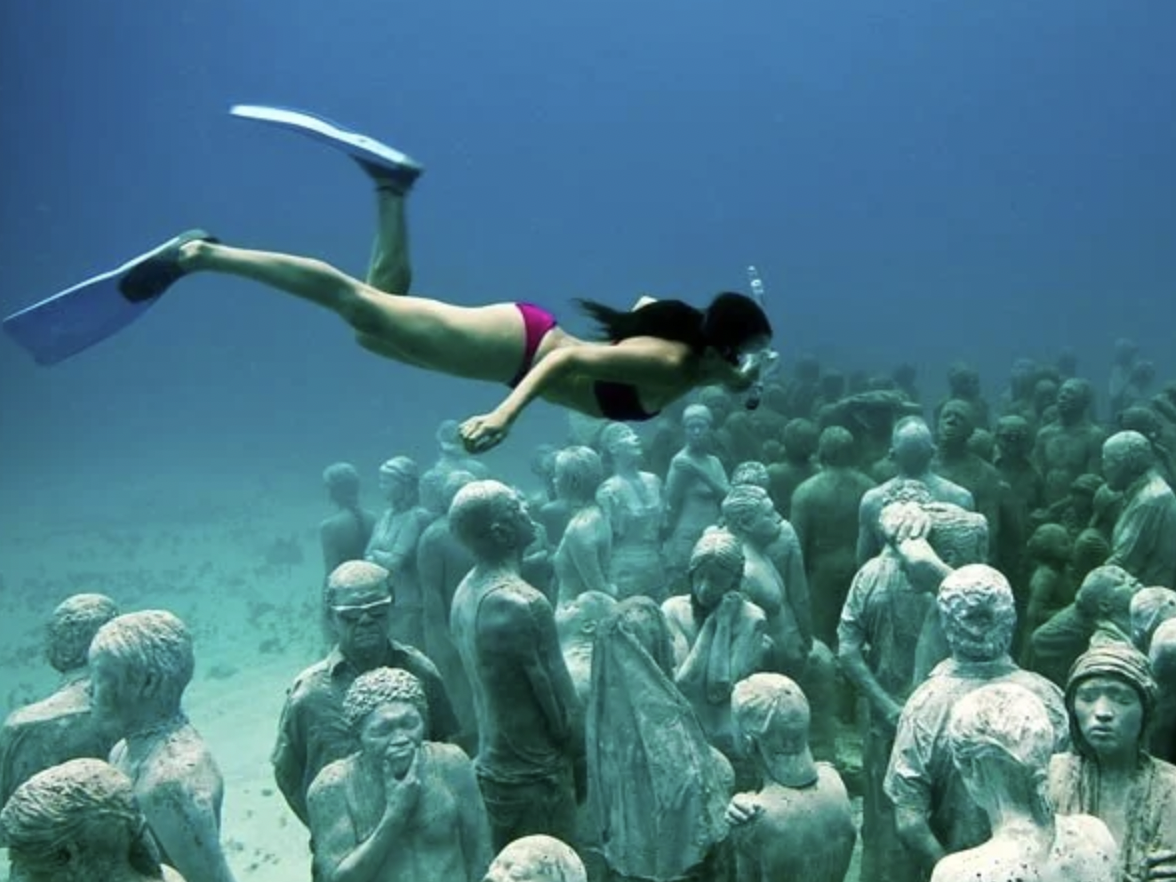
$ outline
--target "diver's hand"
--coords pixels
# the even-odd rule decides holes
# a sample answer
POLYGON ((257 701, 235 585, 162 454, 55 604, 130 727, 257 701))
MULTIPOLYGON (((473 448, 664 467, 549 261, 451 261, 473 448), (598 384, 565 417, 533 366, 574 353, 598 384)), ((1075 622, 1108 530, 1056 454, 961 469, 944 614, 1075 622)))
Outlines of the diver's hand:
POLYGON ((462 423, 459 429, 459 434, 467 451, 474 454, 486 452, 499 444, 506 438, 509 428, 509 421, 501 417, 496 411, 487 414, 471 417, 462 423))

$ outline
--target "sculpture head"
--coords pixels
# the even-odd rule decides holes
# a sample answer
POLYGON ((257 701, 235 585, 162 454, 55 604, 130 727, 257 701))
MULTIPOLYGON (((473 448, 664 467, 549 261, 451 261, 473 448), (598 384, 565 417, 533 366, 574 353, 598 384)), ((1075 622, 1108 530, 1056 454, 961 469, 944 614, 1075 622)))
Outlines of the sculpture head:
POLYGON ((621 639, 634 643, 644 651, 668 678, 673 678, 675 665, 672 636, 664 614, 656 602, 645 596, 637 595, 626 599, 615 605, 610 614, 601 621, 594 652, 607 652, 611 641, 621 639))
POLYGON ((1134 431, 1120 431, 1105 441, 1102 450, 1102 471, 1108 487, 1116 491, 1124 491, 1151 469, 1154 463, 1154 456, 1149 442, 1143 435, 1134 431))
POLYGON ((1118 415, 1117 422, 1120 429, 1126 431, 1135 431, 1144 436, 1153 445, 1161 440, 1163 429, 1159 415, 1150 407, 1139 405, 1124 408, 1118 415))
POLYGON ((1126 642, 1094 646, 1076 660, 1069 674, 1065 692, 1065 701, 1069 716, 1073 748, 1080 754, 1101 761, 1134 759, 1142 749, 1157 696, 1157 686, 1152 674, 1148 658, 1126 642))
POLYGON ((438 426, 435 433, 435 440, 442 458, 455 458, 464 457, 465 449, 460 436, 460 424, 458 420, 452 419, 444 419, 438 426))
POLYGON ((787 787, 804 787, 815 783, 818 775, 808 744, 811 715, 808 701, 800 687, 788 677, 773 673, 756 673, 736 684, 731 695, 731 707, 733 719, 751 754, 758 759, 765 777, 787 787))
POLYGON ((449 511, 450 528, 453 535, 466 546, 480 563, 488 564, 520 560, 522 553, 535 538, 537 528, 530 516, 524 498, 514 490, 501 482, 490 480, 479 480, 466 485, 456 494, 449 511))
POLYGON ((713 427, 715 422, 711 408, 704 404, 692 404, 685 409, 682 419, 682 424, 688 448, 697 448, 705 441, 713 427))
POLYGON ((1133 364, 1130 370, 1130 380, 1135 384, 1139 391, 1146 391, 1150 386, 1154 380, 1156 375, 1156 367, 1154 362, 1148 359, 1140 359, 1133 364))
POLYGON ((130 778, 100 759, 73 759, 37 774, 18 787, 0 813, 0 827, 16 876, 27 882, 91 882, 102 879, 124 878, 131 874, 161 879, 160 856, 136 799, 130 778))
POLYGON ((1014 361, 1011 369, 1009 379, 1010 391, 1014 399, 1024 399, 1031 396, 1034 384, 1038 376, 1038 366, 1034 360, 1027 358, 1019 358, 1014 361))
POLYGON ((1060 417, 1064 420, 1080 419, 1086 415, 1092 399, 1092 391, 1088 382, 1080 379, 1073 378, 1065 381, 1058 390, 1057 397, 1057 406, 1060 417))
POLYGON ((625 423, 611 422, 601 431, 599 440, 605 459, 615 467, 617 463, 628 464, 639 462, 643 452, 641 439, 633 429, 625 423))
POLYGON ((789 461, 800 464, 807 464, 812 458, 818 449, 819 437, 817 426, 811 420, 800 418, 790 420, 785 424, 782 434, 786 455, 789 461))
POLYGON ((379 667, 361 674, 347 690, 342 707, 343 717, 356 740, 365 759, 378 767, 386 767, 397 779, 404 776, 423 742, 429 723, 429 708, 424 688, 417 677, 401 669, 379 667))
POLYGON ((988 527, 986 517, 976 512, 971 512, 951 503, 931 502, 923 506, 930 517, 930 528, 926 539, 943 562, 953 568, 980 563, 988 558, 988 527))
POLYGON ((332 503, 344 508, 354 507, 358 505, 360 489, 360 477, 358 471, 351 463, 339 462, 329 465, 324 471, 322 477, 327 492, 328 498, 332 503))
POLYGON ((1029 421, 1018 415, 1007 415, 998 419, 995 435, 996 444, 1001 458, 1017 461, 1027 460, 1032 451, 1035 440, 1029 421))
POLYGON ((169 611, 148 610, 120 615, 99 628, 89 648, 89 662, 91 670, 91 702, 95 718, 124 735, 144 725, 167 719, 179 713, 183 694, 193 675, 194 659, 192 639, 184 623, 169 611))
POLYGON ((555 471, 555 484, 558 497, 567 501, 574 506, 583 506, 593 502, 597 491, 604 478, 604 472, 602 460, 595 450, 586 446, 573 446, 561 450, 556 456, 555 471))
POLYGON ((1071 575, 1080 585, 1093 570, 1103 565, 1110 555, 1111 551, 1110 545, 1099 529, 1087 528, 1080 532, 1074 541, 1071 559, 1071 575))
POLYGON ((1058 568, 1063 567, 1069 562, 1073 548, 1073 543, 1067 530, 1060 525, 1049 523, 1038 527, 1030 537, 1027 547, 1028 554, 1036 562, 1043 563, 1058 568))
POLYGON ((946 577, 940 587, 937 600, 943 631, 954 658, 961 662, 984 662, 997 660, 1008 653, 1016 621, 1013 593, 1007 580, 999 571, 985 564, 971 564, 955 570, 946 577))
POLYGON ((1048 771, 1056 740, 1054 729, 1043 702, 1026 688, 1012 683, 991 683, 974 690, 958 701, 951 710, 946 735, 953 762, 973 802, 988 811, 1008 801, 1027 801, 1026 807, 1039 822, 1046 823, 1054 814, 1048 790, 1048 771))
POLYGON ((1129 338, 1119 338, 1115 340, 1113 355, 1114 363, 1122 367, 1129 367, 1133 364, 1139 353, 1139 345, 1133 340, 1129 338))
POLYGON ((379 486, 387 501, 396 509, 406 508, 416 504, 419 496, 418 489, 420 473, 416 462, 407 456, 398 456, 384 462, 379 468, 379 486))
POLYGON ((556 627, 562 643, 566 643, 580 639, 592 639, 597 632, 600 622, 616 608, 618 602, 609 595, 599 591, 585 591, 567 603, 561 603, 555 610, 556 627))
POLYGON ((383 653, 388 645, 388 630, 395 600, 390 571, 370 561, 353 560, 342 563, 329 574, 325 593, 332 623, 338 642, 339 651, 347 658, 354 660, 369 658, 383 653))
POLYGON ((746 461, 738 464, 732 472, 730 482, 732 486, 751 485, 766 490, 770 485, 770 477, 766 465, 758 461, 746 461))
POLYGON ((852 466, 855 460, 855 440, 851 432, 843 427, 831 426, 821 432, 818 442, 818 459, 822 466, 829 468, 844 468, 852 466))
POLYGON ((582 862, 573 849, 558 839, 544 835, 532 835, 517 839, 507 845, 493 860, 482 882, 587 882, 587 874, 582 862))
POLYGON ((1033 402, 1034 410, 1039 417, 1043 415, 1051 408, 1056 406, 1059 394, 1059 384, 1051 378, 1046 377, 1038 380, 1034 385, 1033 402))
POLYGON ((773 541, 780 535, 782 520, 766 490, 760 486, 743 484, 731 487, 721 504, 722 520, 730 531, 741 538, 763 546, 773 541))
POLYGON ((727 593, 739 590, 742 582, 745 559, 742 541, 726 529, 715 527, 708 527, 695 545, 688 566, 688 576, 690 581, 692 605, 699 620, 716 607, 727 593))
POLYGON ((922 475, 927 471, 935 454, 935 440, 927 423, 921 417, 906 417, 897 422, 892 432, 890 455, 894 462, 900 476, 909 477, 922 475))
POLYGON ((975 430, 975 422, 971 405, 967 401, 957 398, 945 403, 939 414, 937 428, 938 440, 941 445, 957 449, 962 448, 972 436, 975 430))
POLYGON ((61 674, 84 668, 88 662, 88 653, 91 641, 101 627, 119 615, 118 607, 111 598, 101 594, 77 594, 66 599, 55 608, 46 629, 46 658, 50 665, 61 674))
POLYGON ((977 398, 980 393, 980 380, 979 373, 969 365, 958 362, 951 365, 948 372, 948 383, 950 392, 953 397, 969 400, 977 398))
POLYGON ((1110 621, 1125 633, 1129 635, 1131 628, 1130 613, 1131 599, 1143 587, 1139 581, 1124 569, 1116 565, 1104 565, 1091 570, 1084 578, 1076 593, 1074 603, 1080 613, 1090 621, 1110 621))
POLYGON ((1129 613, 1131 627, 1130 631, 1133 642, 1143 652, 1147 652, 1156 629, 1165 621, 1176 618, 1176 591, 1162 587, 1146 587, 1137 591, 1130 600, 1129 613))
POLYGON ((967 442, 967 449, 985 461, 991 463, 995 463, 996 449, 995 434, 986 429, 978 428, 972 433, 967 442))

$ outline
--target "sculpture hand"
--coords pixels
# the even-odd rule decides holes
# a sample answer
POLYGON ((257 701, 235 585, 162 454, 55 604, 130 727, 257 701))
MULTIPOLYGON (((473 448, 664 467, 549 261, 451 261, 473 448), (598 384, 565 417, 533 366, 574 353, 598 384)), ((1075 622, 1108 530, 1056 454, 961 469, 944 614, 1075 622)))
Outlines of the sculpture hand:
POLYGON ((730 826, 739 826, 745 824, 755 819, 763 811, 763 807, 758 802, 753 794, 736 794, 729 803, 725 813, 725 819, 730 826))
POLYGON ((1160 882, 1160 880, 1176 880, 1176 851, 1169 850, 1163 851, 1156 850, 1150 853, 1147 858, 1147 882, 1160 882))
POLYGON ((466 450, 471 453, 481 453, 489 450, 501 443, 506 438, 510 422, 495 412, 487 414, 471 417, 461 424, 459 433, 466 450))
POLYGON ((411 812, 418 800, 421 788, 418 772, 419 748, 414 753, 408 769, 402 777, 396 777, 391 763, 386 761, 383 766, 386 805, 384 813, 386 818, 402 818, 411 812))

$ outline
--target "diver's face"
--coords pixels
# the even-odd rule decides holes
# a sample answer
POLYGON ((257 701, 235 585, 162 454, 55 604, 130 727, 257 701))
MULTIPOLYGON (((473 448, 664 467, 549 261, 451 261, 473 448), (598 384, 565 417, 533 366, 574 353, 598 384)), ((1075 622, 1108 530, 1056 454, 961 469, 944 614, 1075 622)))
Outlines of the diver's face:
POLYGON ((1075 718, 1080 732, 1093 751, 1100 756, 1117 756, 1137 749, 1142 734, 1143 708, 1139 695, 1135 689, 1119 678, 1108 676, 1094 676, 1082 681, 1075 690, 1073 706, 1075 718))
POLYGON ((409 702, 396 700, 383 704, 371 711, 360 723, 358 735, 361 749, 367 757, 382 762, 395 777, 402 777, 408 770, 414 756, 424 740, 424 721, 416 707, 409 702))

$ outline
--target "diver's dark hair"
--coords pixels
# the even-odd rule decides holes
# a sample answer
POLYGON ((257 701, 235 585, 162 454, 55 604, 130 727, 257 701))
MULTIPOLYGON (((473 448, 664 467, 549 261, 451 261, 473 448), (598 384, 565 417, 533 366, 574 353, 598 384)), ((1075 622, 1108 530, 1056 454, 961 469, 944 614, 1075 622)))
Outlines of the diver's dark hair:
POLYGON ((639 336, 648 336, 684 343, 694 354, 701 354, 707 346, 713 347, 731 361, 742 344, 755 337, 771 335, 771 326, 762 309, 749 297, 733 292, 723 292, 717 296, 704 311, 679 300, 658 300, 629 311, 622 311, 593 300, 577 299, 577 305, 595 321, 603 338, 615 342, 639 336))

